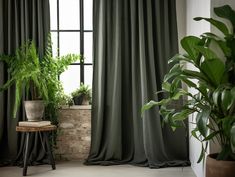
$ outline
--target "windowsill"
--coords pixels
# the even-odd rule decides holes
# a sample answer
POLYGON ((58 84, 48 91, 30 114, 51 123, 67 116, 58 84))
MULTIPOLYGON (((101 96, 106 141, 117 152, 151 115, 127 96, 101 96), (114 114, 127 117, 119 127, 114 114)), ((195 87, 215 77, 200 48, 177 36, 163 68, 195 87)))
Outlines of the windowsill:
POLYGON ((59 109, 66 110, 64 109, 75 110, 91 110, 91 105, 75 105, 71 106, 70 107, 68 106, 63 106, 59 109))

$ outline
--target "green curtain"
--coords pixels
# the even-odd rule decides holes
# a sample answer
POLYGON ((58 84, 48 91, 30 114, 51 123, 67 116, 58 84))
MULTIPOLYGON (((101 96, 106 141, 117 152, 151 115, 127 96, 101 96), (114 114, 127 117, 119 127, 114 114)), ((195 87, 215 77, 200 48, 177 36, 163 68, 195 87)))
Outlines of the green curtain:
MULTIPOLYGON (((0 0, 0 54, 7 54, 11 55, 14 54, 16 49, 23 44, 28 40, 34 40, 34 41, 38 47, 38 51, 41 57, 43 54, 46 42, 47 36, 50 30, 50 21, 49 0, 0 0)), ((5 162, 16 158, 21 161, 23 153, 24 136, 16 133, 15 129, 17 122, 21 120, 25 120, 25 116, 24 111, 22 106, 16 119, 12 119, 12 112, 14 100, 14 89, 13 87, 8 90, 0 94, 0 158, 0 162, 5 162)), ((31 161, 35 160, 37 161, 42 160, 45 155, 45 153, 35 144, 39 143, 37 135, 30 137, 30 147, 29 147, 31 151, 30 156, 31 161)), ((7 70, 6 66, 0 62, 0 85, 3 85, 6 81, 8 77, 7 70)))
POLYGON ((168 126, 161 127, 161 119, 156 108, 149 111, 141 117, 141 108, 143 104, 152 99, 159 99, 154 92, 161 89, 161 83, 165 74, 168 70, 167 61, 173 55, 178 52, 177 39, 177 29, 175 0, 95 0, 93 9, 94 33, 94 63, 93 86, 92 121, 92 140, 90 154, 85 164, 97 164, 106 165, 127 163, 155 168, 170 166, 189 165, 188 156, 187 133, 186 129, 178 129, 174 134, 168 126))

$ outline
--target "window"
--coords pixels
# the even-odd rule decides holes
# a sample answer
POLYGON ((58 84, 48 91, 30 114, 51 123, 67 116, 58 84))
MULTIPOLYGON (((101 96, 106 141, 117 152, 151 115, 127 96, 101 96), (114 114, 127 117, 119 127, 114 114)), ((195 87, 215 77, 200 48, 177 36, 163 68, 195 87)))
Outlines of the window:
POLYGON ((63 84, 65 93, 70 93, 79 87, 80 83, 92 86, 92 75, 93 71, 92 62, 92 36, 93 32, 92 21, 92 0, 50 0, 51 26, 51 33, 53 45, 53 56, 60 56, 65 55, 69 53, 80 54, 84 56, 84 62, 77 61, 69 66, 67 71, 66 71, 60 75, 60 79, 63 84))

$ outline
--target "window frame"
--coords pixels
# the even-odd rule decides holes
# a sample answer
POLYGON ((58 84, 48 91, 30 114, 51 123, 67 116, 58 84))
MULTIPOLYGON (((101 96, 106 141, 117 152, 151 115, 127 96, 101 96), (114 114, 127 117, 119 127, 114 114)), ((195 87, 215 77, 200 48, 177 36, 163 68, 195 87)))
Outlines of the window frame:
MULTIPOLYGON (((88 32, 94 33, 93 32, 93 30, 85 30, 84 27, 84 0, 78 0, 79 2, 80 18, 79 16, 80 25, 80 29, 78 30, 72 30, 66 29, 68 30, 62 29, 64 30, 60 29, 60 22, 59 24, 60 18, 60 10, 59 6, 60 0, 57 0, 57 25, 56 29, 50 29, 50 32, 54 32, 57 33, 57 56, 60 56, 60 33, 63 32, 79 32, 80 34, 80 54, 82 58, 84 55, 84 34, 88 32)), ((80 62, 76 62, 69 65, 80 65, 80 84, 82 83, 86 84, 85 81, 85 67, 83 66, 92 66, 93 64, 94 63, 85 62, 82 60, 78 61, 80 62)))

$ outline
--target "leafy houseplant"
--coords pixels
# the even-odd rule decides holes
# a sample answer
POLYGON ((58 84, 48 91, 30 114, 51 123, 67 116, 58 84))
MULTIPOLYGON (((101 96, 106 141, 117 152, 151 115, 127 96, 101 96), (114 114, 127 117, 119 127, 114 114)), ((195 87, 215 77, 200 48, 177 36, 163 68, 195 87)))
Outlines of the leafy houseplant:
MULTIPOLYGON (((48 39, 48 43, 44 57, 40 60, 34 42, 30 41, 23 45, 16 51, 16 55, 12 56, 1 56, 0 59, 1 60, 7 63, 8 68, 8 72, 10 75, 10 79, 0 88, 0 92, 10 87, 14 84, 15 86, 15 102, 14 106, 13 117, 16 117, 17 110, 21 102, 23 92, 25 91, 26 95, 26 98, 30 98, 33 100, 42 100, 44 102, 40 104, 44 104, 48 107, 52 106, 55 110, 56 106, 57 95, 59 92, 64 91, 59 80, 58 81, 58 76, 64 71, 69 64, 79 59, 79 56, 72 54, 56 58, 52 58, 52 53, 50 37, 48 39)), ((26 112, 27 115, 27 109, 26 112)))
POLYGON ((217 16, 225 19, 231 23, 232 29, 231 29, 221 21, 215 19, 198 17, 193 19, 197 21, 204 20, 210 23, 223 33, 223 38, 212 33, 203 33, 200 37, 192 36, 186 36, 181 40, 181 44, 186 53, 182 55, 178 54, 169 60, 169 64, 175 64, 165 76, 162 85, 162 91, 157 93, 167 95, 164 99, 157 101, 151 101, 142 107, 142 111, 145 111, 154 106, 160 106, 160 111, 159 111, 163 118, 163 122, 170 124, 173 130, 184 125, 184 120, 188 118, 189 115, 196 113, 196 125, 191 134, 202 143, 202 148, 198 163, 202 160, 206 153, 207 143, 211 140, 217 140, 221 146, 221 150, 216 157, 217 160, 230 161, 235 161, 235 35, 235 12, 230 6, 226 5, 225 6, 214 8, 214 11, 217 16), (177 110, 171 107, 172 102, 178 101, 185 97, 189 98, 184 101, 180 110, 177 110), (195 90, 196 94, 193 94, 181 86, 184 85, 195 90), (194 69, 185 68, 184 64, 195 66, 194 69))
POLYGON ((82 83, 81 82, 80 88, 79 88, 71 93, 72 97, 74 101, 75 105, 79 105, 83 104, 84 105, 88 105, 91 100, 91 90, 87 84, 87 86, 82 83))

